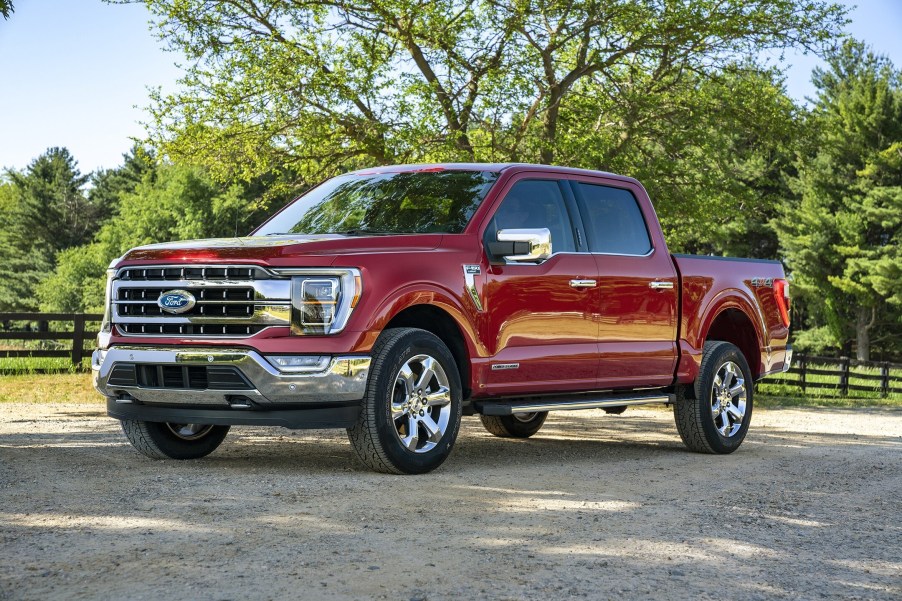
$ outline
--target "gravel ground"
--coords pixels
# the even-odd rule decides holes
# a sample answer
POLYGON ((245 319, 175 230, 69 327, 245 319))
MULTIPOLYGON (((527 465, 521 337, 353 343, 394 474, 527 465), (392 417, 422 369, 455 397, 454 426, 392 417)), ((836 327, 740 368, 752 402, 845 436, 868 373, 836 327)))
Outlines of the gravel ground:
POLYGON ((100 404, 4 404, 0 404, 0 598, 5 599, 448 599, 677 599, 901 599, 902 587, 902 410, 773 409, 756 411, 748 439, 735 455, 714 457, 685 452, 668 411, 632 408, 619 417, 592 411, 552 414, 542 431, 529 441, 502 440, 485 433, 476 418, 466 418, 455 452, 440 470, 424 476, 397 477, 369 473, 356 463, 343 432, 234 428, 218 452, 194 462, 152 461, 134 452, 100 404))

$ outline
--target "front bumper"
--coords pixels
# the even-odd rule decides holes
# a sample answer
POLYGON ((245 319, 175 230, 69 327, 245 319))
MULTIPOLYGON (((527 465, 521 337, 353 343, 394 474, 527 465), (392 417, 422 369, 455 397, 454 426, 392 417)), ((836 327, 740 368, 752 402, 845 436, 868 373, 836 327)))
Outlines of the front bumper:
POLYGON ((282 373, 256 351, 244 348, 225 349, 196 347, 184 348, 133 346, 115 346, 107 350, 96 350, 92 357, 94 386, 102 394, 120 404, 160 405, 170 407, 239 410, 268 410, 316 408, 326 405, 346 405, 363 399, 369 371, 370 358, 366 356, 334 356, 323 371, 311 373, 282 373), (173 387, 171 382, 157 382, 155 387, 110 377, 116 365, 125 366, 162 366, 168 368, 233 367, 243 376, 244 384, 233 389, 219 387, 198 389, 173 387))

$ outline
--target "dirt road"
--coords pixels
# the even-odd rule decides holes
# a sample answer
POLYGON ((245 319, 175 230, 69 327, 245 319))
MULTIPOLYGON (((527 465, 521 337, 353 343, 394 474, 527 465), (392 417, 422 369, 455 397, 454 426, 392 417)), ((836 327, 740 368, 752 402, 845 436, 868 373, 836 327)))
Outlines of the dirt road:
POLYGON ((552 414, 542 431, 530 441, 501 440, 484 432, 475 418, 466 418, 455 453, 439 471, 425 476, 401 477, 372 474, 356 464, 343 432, 294 432, 278 429, 234 428, 221 448, 206 460, 153 462, 133 451, 100 404, 0 404, 0 599, 419 599, 724 599, 902 599, 902 411, 895 409, 829 410, 823 409, 757 410, 745 445, 732 456, 712 457, 685 452, 668 411, 633 409, 618 417, 595 411, 552 414))

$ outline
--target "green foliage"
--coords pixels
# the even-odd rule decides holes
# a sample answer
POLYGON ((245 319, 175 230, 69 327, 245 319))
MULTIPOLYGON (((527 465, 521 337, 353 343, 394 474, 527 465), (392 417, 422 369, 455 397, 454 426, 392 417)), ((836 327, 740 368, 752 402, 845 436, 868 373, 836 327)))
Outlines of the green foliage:
MULTIPOLYGON (((743 207, 755 207, 765 219, 771 214, 772 198, 754 188, 782 165, 771 149, 788 134, 787 114, 792 112, 774 73, 734 62, 736 56, 751 56, 766 48, 816 47, 839 34, 844 10, 831 3, 794 0, 669 0, 664 2, 524 0, 512 3, 495 1, 329 0, 240 0, 213 3, 202 0, 146 0, 163 39, 190 59, 181 91, 171 96, 155 95, 152 108, 153 138, 168 158, 202 163, 217 181, 249 181, 264 174, 277 174, 276 194, 302 187, 345 170, 376 164, 455 160, 557 162, 580 167, 613 169, 647 179, 677 248, 691 248, 701 235, 712 245, 724 239, 740 252, 755 246, 744 241, 755 231, 731 230, 732 216, 743 207)), ((773 234, 756 255, 774 253, 773 234)))
POLYGON ((811 150, 798 159, 799 173, 794 185, 799 201, 787 205, 781 218, 775 221, 788 263, 796 277, 795 283, 812 309, 813 325, 828 325, 834 338, 847 346, 854 339, 859 359, 867 360, 872 342, 895 353, 902 351, 899 333, 902 320, 902 250, 902 171, 898 154, 902 144, 902 80, 887 60, 869 53, 862 44, 850 41, 828 56, 828 70, 816 70, 813 78, 818 90, 817 103, 810 118, 815 135, 811 150), (872 341, 871 329, 879 333, 872 341))
POLYGON ((11 14, 14 12, 14 6, 12 0, 0 0, 0 13, 5 19, 9 19, 11 14))
POLYGON ((7 224, 0 232, 0 280, 5 284, 0 290, 0 311, 32 310, 37 308, 34 292, 36 284, 54 268, 56 253, 88 241, 98 229, 104 212, 85 195, 83 189, 89 178, 81 174, 73 157, 65 148, 52 148, 33 161, 23 172, 7 171, 0 196, 7 224))
POLYGON ((115 215, 105 222, 92 243, 62 251, 57 255, 58 267, 36 287, 41 309, 49 311, 99 312, 104 296, 105 271, 110 262, 134 246, 183 239, 244 235, 263 218, 248 196, 256 193, 257 187, 215 184, 202 168, 183 165, 157 164, 144 149, 136 147, 127 155, 121 167, 95 175, 95 187, 91 192, 98 202, 115 209, 115 215))

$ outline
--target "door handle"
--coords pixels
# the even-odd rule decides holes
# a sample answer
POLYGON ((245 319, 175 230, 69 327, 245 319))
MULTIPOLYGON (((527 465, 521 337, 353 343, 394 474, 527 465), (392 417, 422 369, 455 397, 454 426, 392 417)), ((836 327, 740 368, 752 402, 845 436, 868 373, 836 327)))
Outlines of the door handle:
POLYGON ((653 281, 649 283, 649 287, 655 290, 669 290, 674 288, 674 283, 669 281, 653 281))
POLYGON ((597 285, 597 281, 588 279, 574 279, 570 281, 570 286, 574 288, 592 288, 597 285))

